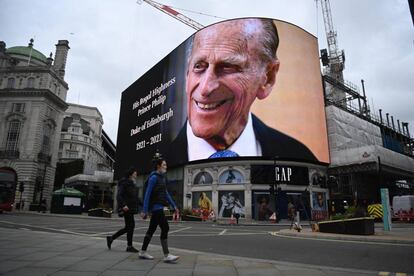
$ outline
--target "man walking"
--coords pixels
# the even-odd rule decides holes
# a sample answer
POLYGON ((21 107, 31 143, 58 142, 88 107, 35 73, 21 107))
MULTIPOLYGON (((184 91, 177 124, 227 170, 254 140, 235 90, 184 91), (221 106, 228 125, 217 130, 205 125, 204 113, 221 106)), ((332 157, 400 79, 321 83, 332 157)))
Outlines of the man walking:
POLYGON ((138 213, 138 190, 135 184, 135 181, 137 176, 137 172, 135 168, 131 168, 125 173, 125 177, 121 179, 118 185, 117 202, 118 200, 118 209, 119 215, 124 217, 125 224, 124 228, 121 229, 111 236, 106 236, 108 249, 111 249, 111 245, 114 240, 120 236, 126 233, 127 235, 127 247, 126 251, 136 253, 139 251, 133 247, 133 234, 135 226, 134 215, 138 213))
POLYGON ((168 192, 167 187, 168 182, 166 176, 167 168, 167 164, 165 160, 160 158, 155 161, 155 171, 152 172, 149 177, 144 199, 144 206, 141 215, 143 219, 146 219, 150 209, 151 215, 150 224, 145 236, 141 250, 138 255, 142 259, 154 259, 153 256, 149 255, 146 251, 153 235, 158 225, 161 229, 160 239, 164 256, 164 262, 175 262, 179 257, 169 253, 167 238, 168 238, 169 225, 167 219, 164 214, 164 206, 171 205, 177 214, 179 211, 175 203, 168 192))

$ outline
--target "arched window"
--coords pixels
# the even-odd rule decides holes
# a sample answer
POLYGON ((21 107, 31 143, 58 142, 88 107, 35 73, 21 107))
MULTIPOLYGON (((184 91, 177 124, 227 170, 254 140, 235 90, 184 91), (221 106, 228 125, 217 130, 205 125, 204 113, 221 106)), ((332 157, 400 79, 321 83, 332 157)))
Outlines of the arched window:
POLYGON ((34 84, 35 78, 31 77, 29 79, 28 77, 27 84, 27 88, 34 88, 34 84))
POLYGON ((9 78, 7 84, 7 88, 14 88, 15 83, 15 79, 13 78, 9 78))
POLYGON ((18 149, 18 145, 20 132, 21 126, 21 122, 17 120, 15 120, 10 122, 9 121, 9 126, 7 135, 6 146, 6 151, 11 151, 9 152, 17 151, 18 149))

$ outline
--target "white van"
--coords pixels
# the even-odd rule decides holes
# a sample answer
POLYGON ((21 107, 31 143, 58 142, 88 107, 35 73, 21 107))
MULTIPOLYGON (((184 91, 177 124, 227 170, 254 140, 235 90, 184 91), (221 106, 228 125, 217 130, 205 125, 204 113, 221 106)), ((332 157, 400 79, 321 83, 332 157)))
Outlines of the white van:
POLYGON ((405 195, 401 196, 394 196, 393 199, 392 205, 394 214, 395 216, 397 215, 399 211, 404 211, 408 213, 410 212, 410 210, 414 209, 414 195, 405 195))

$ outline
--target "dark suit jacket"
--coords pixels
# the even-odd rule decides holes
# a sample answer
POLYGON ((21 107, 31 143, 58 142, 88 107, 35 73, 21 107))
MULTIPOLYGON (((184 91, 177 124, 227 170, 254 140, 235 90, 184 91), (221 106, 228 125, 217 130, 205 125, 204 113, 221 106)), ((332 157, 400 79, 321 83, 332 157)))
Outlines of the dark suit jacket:
MULTIPOLYGON (((252 117, 252 123, 256 138, 260 142, 263 157, 291 160, 306 161, 314 162, 318 161, 311 151, 303 144, 295 139, 289 136, 267 126, 253 114, 252 117)), ((188 162, 188 151, 187 144, 186 125, 184 125, 177 137, 170 145, 170 150, 167 154, 166 158, 169 163, 183 164, 188 162)))

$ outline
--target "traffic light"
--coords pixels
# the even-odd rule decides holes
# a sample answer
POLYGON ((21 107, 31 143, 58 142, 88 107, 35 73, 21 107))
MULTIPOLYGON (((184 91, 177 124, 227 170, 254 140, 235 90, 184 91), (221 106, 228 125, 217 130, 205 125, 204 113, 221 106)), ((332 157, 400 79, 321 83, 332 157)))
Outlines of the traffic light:
POLYGON ((20 194, 21 193, 25 192, 24 191, 24 187, 25 183, 24 182, 20 182, 19 187, 20 194))

